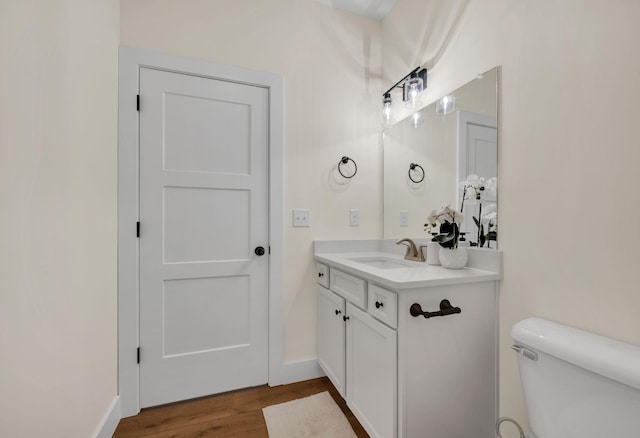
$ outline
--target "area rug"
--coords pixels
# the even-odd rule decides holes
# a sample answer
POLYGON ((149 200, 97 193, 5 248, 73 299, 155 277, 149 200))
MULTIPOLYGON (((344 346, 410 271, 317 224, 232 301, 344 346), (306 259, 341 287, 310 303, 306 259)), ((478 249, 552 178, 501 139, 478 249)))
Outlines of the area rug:
POLYGON ((311 396, 263 408, 263 413, 267 426, 269 438, 357 438, 348 421, 329 393, 325 391, 311 396))

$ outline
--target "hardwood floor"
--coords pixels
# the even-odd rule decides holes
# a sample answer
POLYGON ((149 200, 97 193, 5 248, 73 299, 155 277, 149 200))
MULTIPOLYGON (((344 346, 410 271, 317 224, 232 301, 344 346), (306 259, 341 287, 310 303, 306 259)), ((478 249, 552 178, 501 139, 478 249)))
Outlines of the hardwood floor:
POLYGON ((175 438, 210 437, 241 438, 268 438, 267 431, 262 412, 262 408, 326 391, 330 393, 349 421, 358 438, 368 438, 369 436, 355 418, 327 377, 292 384, 274 387, 262 386, 150 408, 143 409, 139 415, 121 420, 114 434, 114 438, 145 437, 175 438))

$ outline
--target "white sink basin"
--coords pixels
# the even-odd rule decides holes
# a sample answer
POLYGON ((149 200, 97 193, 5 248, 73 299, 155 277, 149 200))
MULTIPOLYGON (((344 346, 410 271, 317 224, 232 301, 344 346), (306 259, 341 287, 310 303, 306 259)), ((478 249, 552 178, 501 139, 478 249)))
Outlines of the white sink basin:
POLYGON ((391 258, 381 257, 362 257, 360 258, 350 258, 349 260, 366 265, 367 266, 379 269, 397 269, 411 267, 417 267, 421 266, 416 263, 408 262, 401 260, 391 258))

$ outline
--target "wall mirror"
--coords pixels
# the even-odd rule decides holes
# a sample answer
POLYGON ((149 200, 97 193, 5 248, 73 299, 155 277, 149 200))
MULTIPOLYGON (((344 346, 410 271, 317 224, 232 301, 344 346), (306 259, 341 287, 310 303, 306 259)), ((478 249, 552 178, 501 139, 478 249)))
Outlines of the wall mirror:
POLYGON ((425 217, 433 210, 448 205, 460 211, 465 186, 472 182, 468 177, 472 174, 484 179, 485 190, 481 191, 481 200, 475 200, 475 189, 469 188, 465 197, 463 212, 465 219, 461 228, 467 242, 483 241, 483 247, 497 248, 498 228, 498 218, 492 212, 497 210, 497 195, 495 188, 497 173, 497 115, 498 71, 496 67, 419 111, 387 128, 383 133, 383 163, 384 199, 383 238, 392 239, 404 237, 425 238, 429 236, 424 230, 425 217), (482 224, 482 237, 474 217, 482 224))

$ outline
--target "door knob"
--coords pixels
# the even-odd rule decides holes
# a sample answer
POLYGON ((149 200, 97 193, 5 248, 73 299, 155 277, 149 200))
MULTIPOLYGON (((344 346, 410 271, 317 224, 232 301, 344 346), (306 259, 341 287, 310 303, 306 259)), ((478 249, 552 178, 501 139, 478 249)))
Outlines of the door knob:
POLYGON ((263 256, 265 253, 265 248, 261 246, 259 246, 255 248, 255 251, 254 251, 257 256, 263 256))

